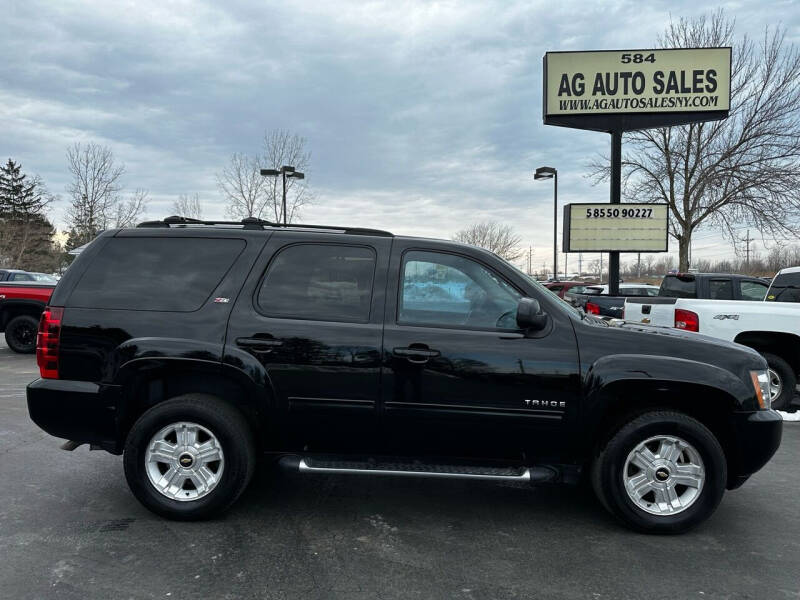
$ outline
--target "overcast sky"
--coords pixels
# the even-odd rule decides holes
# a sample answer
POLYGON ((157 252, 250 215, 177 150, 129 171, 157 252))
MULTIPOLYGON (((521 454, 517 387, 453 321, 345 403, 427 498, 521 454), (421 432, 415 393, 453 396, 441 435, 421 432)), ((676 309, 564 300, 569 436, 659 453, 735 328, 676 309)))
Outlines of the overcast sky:
MULTIPOLYGON (((552 184, 532 181, 532 169, 545 163, 559 169, 559 202, 608 201, 608 185, 593 186, 586 176, 590 159, 608 150, 609 135, 543 126, 541 117, 542 57, 546 51, 651 47, 671 17, 696 16, 722 5, 737 21, 737 34, 758 35, 766 25, 783 24, 791 42, 800 43, 800 3, 791 1, 703 3, 695 1, 646 2, 572 1, 380 2, 296 1, 290 2, 87 2, 14 0, 5 2, 0 40, 0 157, 21 161, 26 172, 39 174, 62 201, 52 209, 54 220, 62 226, 68 178, 64 149, 74 141, 93 141, 110 146, 126 167, 125 186, 150 190, 149 218, 165 217, 178 193, 199 194, 207 217, 223 217, 224 206, 214 178, 233 152, 256 153, 265 130, 281 127, 304 136, 313 155, 307 179, 317 199, 301 215, 306 222, 386 228, 396 233, 445 237, 471 223, 490 218, 511 223, 533 251, 538 267, 552 256, 552 184)), ((694 256, 719 259, 733 252, 713 231, 698 232, 694 256)))

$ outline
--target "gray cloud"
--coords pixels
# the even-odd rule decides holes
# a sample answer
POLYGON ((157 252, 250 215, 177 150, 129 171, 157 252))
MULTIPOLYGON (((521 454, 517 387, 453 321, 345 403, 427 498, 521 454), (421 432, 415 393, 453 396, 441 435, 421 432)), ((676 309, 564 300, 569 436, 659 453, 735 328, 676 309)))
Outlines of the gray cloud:
MULTIPOLYGON (((663 4, 632 2, 410 2, 176 3, 43 2, 11 0, 0 45, 5 60, 0 65, 0 153, 21 160, 27 170, 40 173, 54 192, 63 192, 67 182, 65 148, 78 139, 109 144, 126 167, 126 186, 150 189, 150 217, 163 216, 178 193, 199 193, 209 217, 224 214, 213 175, 233 152, 255 152, 265 129, 285 127, 306 137, 313 155, 309 179, 317 200, 305 213, 306 220, 390 228, 401 233, 446 236, 478 218, 511 219, 523 237, 547 256, 552 197, 549 185, 532 182, 530 171, 544 162, 560 168, 560 200, 568 201, 607 200, 607 187, 594 187, 583 177, 589 159, 608 148, 606 135, 544 126, 541 122, 541 58, 546 50, 592 49, 651 46, 671 15, 695 16, 705 8, 688 1, 663 4)), ((754 1, 726 3, 741 33, 758 34, 764 26, 782 20, 793 40, 799 36, 797 4, 788 1, 763 5, 754 1)))

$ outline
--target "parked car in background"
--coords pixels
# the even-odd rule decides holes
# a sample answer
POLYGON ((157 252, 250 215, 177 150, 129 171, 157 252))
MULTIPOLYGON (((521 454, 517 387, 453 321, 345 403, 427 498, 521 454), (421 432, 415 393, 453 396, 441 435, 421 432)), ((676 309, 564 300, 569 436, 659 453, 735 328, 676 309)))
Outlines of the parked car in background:
POLYGON ((31 272, 14 269, 0 269, 0 282, 9 281, 33 281, 49 283, 57 283, 58 278, 49 274, 37 272, 31 272))
POLYGON ((666 275, 662 281, 658 295, 663 297, 680 298, 692 298, 726 300, 742 300, 759 301, 764 300, 769 286, 768 282, 760 278, 745 275, 722 273, 676 273, 666 275))
POLYGON ((23 281, 7 281, 0 283, 0 332, 5 332, 5 340, 11 350, 20 353, 34 353, 36 346, 37 332, 40 316, 49 300, 55 286, 55 282, 41 282, 27 280, 23 281))
POLYGON ((586 287, 591 284, 584 281, 554 281, 544 284, 545 287, 564 300, 567 293, 577 294, 582 293, 586 287))
POLYGON ((632 283, 619 283, 619 296, 609 296, 609 285, 594 285, 586 286, 582 293, 578 293, 566 296, 567 301, 590 314, 607 318, 622 318, 624 307, 625 298, 629 296, 635 296, 652 297, 658 294, 659 288, 655 285, 632 283))
POLYGON ((791 405, 800 371, 800 305, 788 304, 777 305, 759 301, 740 301, 658 297, 654 298, 628 298, 625 303, 624 319, 633 323, 664 327, 672 327, 742 344, 759 352, 766 360, 769 366, 769 381, 772 406, 777 409, 786 409, 791 405))
POLYGON ((800 267, 791 267, 779 271, 773 279, 766 294, 765 300, 771 302, 788 302, 795 303, 800 302, 800 267))
POLYGON ((0 282, 11 281, 36 281, 32 274, 22 270, 14 269, 0 269, 0 282))

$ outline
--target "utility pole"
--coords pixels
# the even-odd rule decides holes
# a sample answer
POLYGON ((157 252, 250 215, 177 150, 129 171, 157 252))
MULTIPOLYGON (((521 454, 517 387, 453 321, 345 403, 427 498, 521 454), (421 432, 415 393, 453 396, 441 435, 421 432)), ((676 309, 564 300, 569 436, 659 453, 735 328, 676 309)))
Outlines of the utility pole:
POLYGON ((750 246, 751 241, 750 236, 750 231, 748 228, 747 232, 746 245, 746 269, 750 270, 749 269, 750 246))
POLYGON ((637 253, 637 278, 641 278, 641 253, 637 253))
POLYGON ((582 270, 582 253, 579 253, 578 259, 579 265, 579 276, 582 275, 583 271, 582 270))
POLYGON ((532 273, 532 246, 529 246, 528 265, 528 275, 530 276, 532 273))

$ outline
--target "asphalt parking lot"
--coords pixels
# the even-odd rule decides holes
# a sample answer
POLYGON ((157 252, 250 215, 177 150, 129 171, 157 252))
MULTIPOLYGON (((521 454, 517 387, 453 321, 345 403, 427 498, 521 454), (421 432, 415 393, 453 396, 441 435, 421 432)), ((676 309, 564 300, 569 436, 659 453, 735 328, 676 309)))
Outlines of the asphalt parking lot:
POLYGON ((782 447, 769 465, 739 490, 727 494, 713 518, 694 532, 678 537, 643 536, 621 529, 583 489, 404 479, 289 475, 262 468, 244 497, 224 519, 200 524, 164 521, 144 510, 127 490, 120 458, 82 447, 71 453, 59 450, 60 441, 43 433, 27 418, 24 385, 37 376, 34 357, 14 354, 0 341, 0 557, 0 599, 289 598, 340 599, 435 598, 613 599, 738 598, 779 599, 800 597, 800 484, 800 423, 786 423, 782 447))

